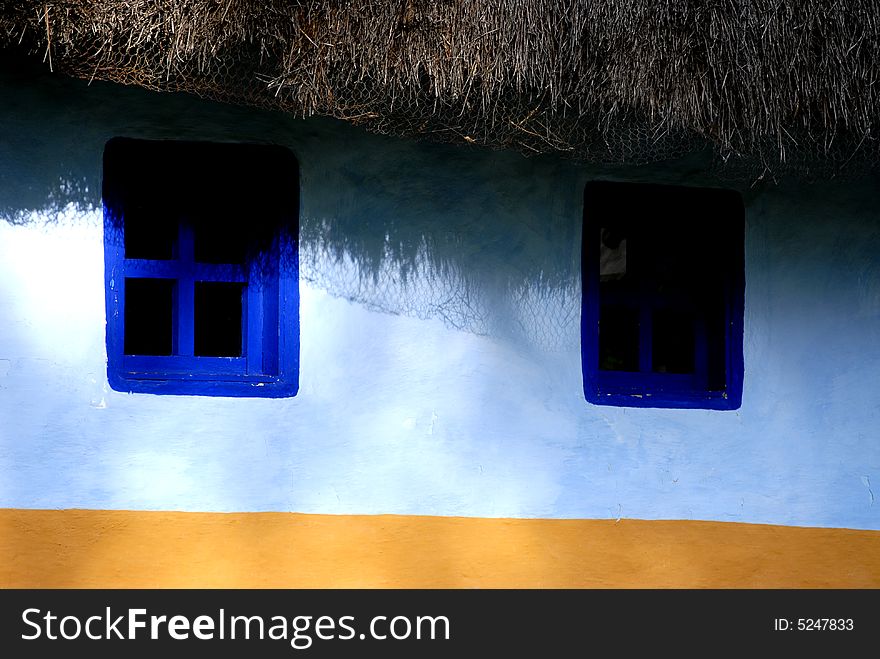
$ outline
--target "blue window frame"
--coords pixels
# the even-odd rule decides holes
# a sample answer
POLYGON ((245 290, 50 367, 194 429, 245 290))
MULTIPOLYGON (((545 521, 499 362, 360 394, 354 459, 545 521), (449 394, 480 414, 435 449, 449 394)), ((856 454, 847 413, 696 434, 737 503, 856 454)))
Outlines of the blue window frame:
POLYGON ((293 397, 298 391, 299 330, 298 313, 298 166, 290 151, 277 146, 141 140, 114 138, 105 146, 103 187, 108 379, 114 391, 248 397, 293 397))
POLYGON ((680 408, 735 409, 741 406, 743 373, 744 239, 744 210, 740 194, 730 190, 591 181, 585 188, 582 264, 582 365, 585 397, 591 403, 620 406, 680 408))

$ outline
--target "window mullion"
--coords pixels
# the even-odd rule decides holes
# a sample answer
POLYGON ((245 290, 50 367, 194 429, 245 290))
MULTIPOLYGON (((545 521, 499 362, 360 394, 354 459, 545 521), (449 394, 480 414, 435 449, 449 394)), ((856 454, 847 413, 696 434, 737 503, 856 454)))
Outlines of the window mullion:
POLYGON ((639 372, 644 373, 651 373, 653 369, 653 307, 650 302, 651 298, 650 290, 651 282, 645 279, 640 271, 639 294, 639 372))
POLYGON ((175 354, 191 357, 194 353, 194 290, 195 286, 194 273, 194 233, 192 227, 185 222, 181 222, 179 227, 178 242, 178 261, 180 268, 180 275, 177 281, 176 291, 175 320, 177 343, 175 347, 175 354))
POLYGON ((244 353, 247 357, 247 367, 248 373, 259 373, 264 372, 263 355, 263 333, 264 329, 263 308, 263 298, 259 285, 247 285, 243 292, 243 347, 244 353))
POLYGON ((706 319, 703 313, 698 309, 694 309, 694 335, 695 343, 694 348, 695 352, 694 357, 694 375, 697 385, 704 389, 708 387, 708 375, 709 371, 708 360, 708 337, 706 319))

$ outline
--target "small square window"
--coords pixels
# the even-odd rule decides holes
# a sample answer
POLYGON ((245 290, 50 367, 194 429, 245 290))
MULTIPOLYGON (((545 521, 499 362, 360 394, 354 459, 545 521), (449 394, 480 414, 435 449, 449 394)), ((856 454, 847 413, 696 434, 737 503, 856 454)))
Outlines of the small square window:
POLYGON ((108 378, 114 390, 145 393, 277 397, 295 395, 298 388, 299 325, 298 320, 298 167, 288 150, 270 146, 114 139, 105 147, 103 191, 104 211, 108 378))
POLYGON ((728 190, 601 182, 591 182, 585 188, 583 245, 582 360, 585 398, 592 403, 621 406, 718 409, 736 409, 741 405, 743 372, 744 210, 739 194, 728 190))

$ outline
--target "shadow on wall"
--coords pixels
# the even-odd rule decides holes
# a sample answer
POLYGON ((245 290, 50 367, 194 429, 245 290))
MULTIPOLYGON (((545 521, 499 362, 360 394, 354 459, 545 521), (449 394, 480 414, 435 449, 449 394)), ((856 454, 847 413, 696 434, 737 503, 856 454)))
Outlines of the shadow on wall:
POLYGON ((82 83, 60 76, 49 76, 39 64, 28 58, 0 51, 0 86, 2 93, 3 130, 0 140, 0 216, 12 223, 26 223, 32 213, 41 211, 54 216, 69 206, 81 211, 100 205, 99 159, 83 163, 81 120, 95 110, 95 104, 84 96, 82 83), (36 122, 32 113, 37 107, 45 117, 36 122), (35 78, 41 79, 41 85, 31 84, 35 78))
POLYGON ((72 212, 93 212, 101 207, 102 145, 117 134, 158 138, 223 140, 232 124, 247 139, 289 143, 302 160, 304 190, 300 221, 301 278, 322 290, 379 311, 441 320, 449 326, 478 334, 519 338, 547 349, 570 349, 577 346, 580 301, 580 204, 577 167, 557 159, 541 157, 529 159, 510 153, 441 145, 422 147, 414 142, 373 136, 335 120, 313 118, 306 123, 279 113, 207 103, 186 95, 162 95, 161 102, 143 103, 156 97, 152 92, 102 83, 92 84, 51 73, 36 59, 0 52, 0 86, 7 90, 0 141, 0 217, 13 224, 29 224, 39 218, 70 217, 72 212))

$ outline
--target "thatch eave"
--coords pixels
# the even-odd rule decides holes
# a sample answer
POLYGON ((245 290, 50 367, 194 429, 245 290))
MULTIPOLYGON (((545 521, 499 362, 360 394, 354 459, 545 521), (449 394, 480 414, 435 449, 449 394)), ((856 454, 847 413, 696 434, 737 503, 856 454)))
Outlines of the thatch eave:
POLYGON ((24 47, 55 69, 78 77, 134 84, 160 91, 183 91, 214 99, 279 109, 301 115, 319 114, 345 119, 382 133, 557 154, 588 161, 643 162, 671 157, 708 144, 723 161, 746 163, 756 172, 795 169, 835 174, 873 167, 880 152, 876 136, 880 117, 880 5, 874 0, 710 0, 676 3, 659 0, 461 0, 337 1, 153 0, 54 1, 18 0, 0 4, 0 46, 24 47))

